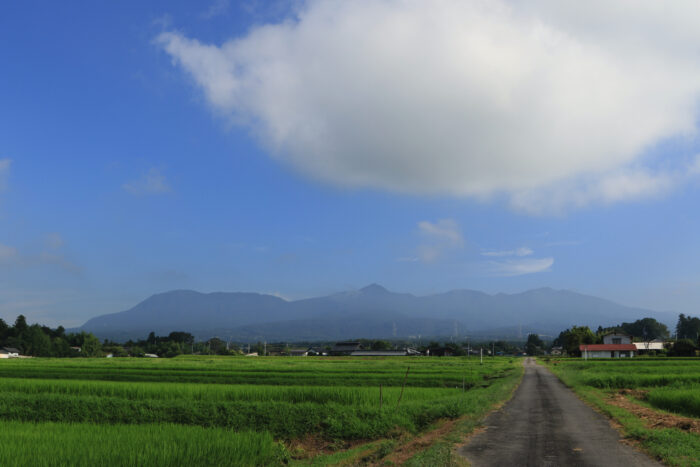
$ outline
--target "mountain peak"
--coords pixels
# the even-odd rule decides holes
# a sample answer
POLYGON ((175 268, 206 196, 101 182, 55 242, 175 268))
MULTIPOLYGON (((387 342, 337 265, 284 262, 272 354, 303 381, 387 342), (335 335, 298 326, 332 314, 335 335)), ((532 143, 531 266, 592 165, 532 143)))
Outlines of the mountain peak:
POLYGON ((364 294, 370 294, 374 295, 381 294, 385 294, 390 293, 387 289, 380 285, 376 283, 373 283, 359 290, 364 294))

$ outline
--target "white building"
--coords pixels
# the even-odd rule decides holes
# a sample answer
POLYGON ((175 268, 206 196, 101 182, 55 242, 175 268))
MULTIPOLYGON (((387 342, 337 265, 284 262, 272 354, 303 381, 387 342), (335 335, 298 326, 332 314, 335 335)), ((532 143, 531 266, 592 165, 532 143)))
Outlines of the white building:
POLYGON ((17 358, 20 356, 20 352, 18 349, 7 347, 0 349, 0 358, 17 358))
POLYGON ((631 336, 620 333, 613 333, 603 336, 603 344, 584 344, 579 347, 583 358, 623 358, 634 357, 637 352, 637 347, 631 341, 631 336))
POLYGON ((638 351, 643 351, 656 350, 654 351, 664 350, 664 341, 656 339, 658 340, 643 342, 635 342, 634 344, 638 351))

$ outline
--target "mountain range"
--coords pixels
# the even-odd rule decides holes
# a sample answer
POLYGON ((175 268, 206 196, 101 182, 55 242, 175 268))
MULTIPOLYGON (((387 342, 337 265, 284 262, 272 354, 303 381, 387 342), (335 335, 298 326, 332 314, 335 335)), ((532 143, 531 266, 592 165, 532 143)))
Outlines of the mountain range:
POLYGON ((154 295, 126 311, 98 316, 89 320, 78 329, 94 333, 98 337, 121 341, 146 337, 152 331, 159 335, 166 335, 173 331, 187 331, 202 339, 213 337, 242 342, 267 341, 322 341, 359 338, 453 337, 459 339, 470 337, 521 338, 532 332, 552 337, 572 325, 610 326, 651 316, 668 325, 676 323, 674 314, 624 306, 611 301, 570 291, 542 288, 514 294, 489 294, 472 290, 455 290, 444 293, 424 296, 392 292, 377 284, 372 284, 359 290, 338 293, 326 296, 290 301, 275 296, 255 293, 226 292, 204 293, 188 290, 176 290, 154 295))

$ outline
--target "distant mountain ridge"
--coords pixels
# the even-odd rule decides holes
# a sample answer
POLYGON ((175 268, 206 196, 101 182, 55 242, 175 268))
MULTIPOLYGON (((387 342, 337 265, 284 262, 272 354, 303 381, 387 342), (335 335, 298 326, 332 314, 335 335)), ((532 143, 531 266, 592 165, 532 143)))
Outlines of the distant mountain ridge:
POLYGON ((531 332, 553 336, 570 325, 606 326, 652 317, 671 325, 675 318, 673 314, 623 306, 611 301, 570 291, 542 288, 514 294, 501 293, 493 295, 466 289, 425 296, 391 292, 377 283, 358 290, 342 292, 326 296, 290 301, 275 296, 255 293, 233 292, 202 293, 189 290, 177 290, 154 295, 126 311, 98 316, 89 320, 78 329, 92 332, 99 337, 120 340, 142 338, 152 331, 161 336, 174 331, 188 331, 201 340, 215 336, 236 341, 305 341, 362 338, 445 337, 450 336, 458 338, 485 336, 507 338, 522 337, 531 332))

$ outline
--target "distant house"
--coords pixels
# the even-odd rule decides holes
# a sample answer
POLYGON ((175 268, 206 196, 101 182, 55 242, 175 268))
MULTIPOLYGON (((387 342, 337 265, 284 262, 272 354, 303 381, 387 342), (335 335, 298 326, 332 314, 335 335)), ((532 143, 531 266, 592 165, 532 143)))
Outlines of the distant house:
POLYGON ((144 357, 151 358, 159 358, 157 354, 147 353, 146 354, 145 352, 144 357))
POLYGON ((353 356, 366 357, 395 356, 407 356, 410 354, 405 350, 359 350, 358 351, 354 351, 349 355, 353 356))
POLYGON ((257 357, 259 356, 258 352, 253 352, 251 353, 246 353, 245 356, 248 357, 257 357))
POLYGON ((561 346, 555 346, 551 348, 550 355, 555 356, 559 356, 563 355, 564 351, 563 347, 561 346))
POLYGON ((17 358, 20 356, 20 352, 18 349, 9 347, 5 347, 1 349, 0 350, 0 358, 17 358))
POLYGON ((316 347, 312 347, 308 349, 308 356, 326 356, 327 352, 320 348, 316 347))
POLYGON ((75 351, 77 352, 81 352, 81 347, 77 346, 71 346, 70 348, 75 351))
POLYGON ((296 357, 304 356, 308 356, 309 354, 309 350, 307 349, 290 349, 289 351, 289 355, 292 356, 298 356, 296 357))
POLYGON ((334 345, 329 354, 333 356, 348 356, 357 351, 362 350, 362 346, 359 342, 349 341, 339 342, 334 345))
MULTIPOLYGON (((444 356, 448 357, 454 355, 454 349, 453 349, 449 347, 433 347, 435 348, 430 348, 426 351, 426 355, 431 356, 436 356, 440 357, 444 356)), ((479 355, 478 351, 476 354, 479 355)))
POLYGON ((612 333, 603 336, 603 344, 585 344, 578 346, 583 358, 628 358, 633 357, 637 351, 637 347, 631 342, 631 336, 620 332, 612 333))
POLYGON ((652 341, 642 342, 635 342, 634 344, 637 349, 638 353, 644 353, 650 351, 659 351, 664 350, 664 341, 660 339, 656 339, 652 341))
POLYGON ((631 342, 631 336, 623 333, 613 333, 603 336, 603 344, 583 344, 579 346, 582 358, 626 358, 633 357, 637 351, 637 347, 631 342))

